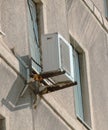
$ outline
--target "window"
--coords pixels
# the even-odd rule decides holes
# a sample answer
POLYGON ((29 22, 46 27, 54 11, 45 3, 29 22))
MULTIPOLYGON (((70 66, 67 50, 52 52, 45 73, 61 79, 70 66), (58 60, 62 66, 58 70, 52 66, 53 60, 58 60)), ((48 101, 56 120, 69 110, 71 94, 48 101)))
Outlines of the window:
POLYGON ((74 51, 74 59, 75 73, 75 79, 77 82, 77 86, 75 88, 75 101, 77 116, 80 117, 82 119, 84 119, 83 111, 82 98, 81 86, 81 82, 80 79, 81 81, 80 76, 79 63, 79 55, 77 51, 74 51))
POLYGON ((84 53, 78 53, 75 49, 74 52, 74 61, 75 75, 75 79, 77 82, 77 87, 76 85, 74 89, 75 101, 76 115, 79 120, 80 120, 88 129, 90 125, 91 128, 90 108, 89 99, 89 95, 87 83, 87 78, 85 70, 86 70, 86 66, 84 62, 85 61, 85 57, 84 53))
POLYGON ((73 48, 74 65, 75 81, 77 81, 77 85, 74 88, 74 92, 75 104, 75 108, 77 119, 83 123, 83 125, 89 129, 91 129, 91 116, 90 107, 89 92, 87 78, 86 63, 85 54, 83 50, 78 44, 75 40, 71 39, 72 43, 74 43, 73 48))
POLYGON ((108 19, 108 0, 104 0, 104 3, 105 7, 104 5, 105 9, 105 14, 107 21, 108 19))
POLYGON ((6 130, 5 123, 5 118, 4 117, 0 115, 0 130, 6 130))
POLYGON ((37 15, 37 6, 33 0, 28 0, 28 21, 29 37, 30 50, 31 54, 31 65, 33 70, 37 72, 40 72, 41 71, 41 67, 40 54, 40 49, 38 31, 38 22, 37 18, 38 20, 37 15))

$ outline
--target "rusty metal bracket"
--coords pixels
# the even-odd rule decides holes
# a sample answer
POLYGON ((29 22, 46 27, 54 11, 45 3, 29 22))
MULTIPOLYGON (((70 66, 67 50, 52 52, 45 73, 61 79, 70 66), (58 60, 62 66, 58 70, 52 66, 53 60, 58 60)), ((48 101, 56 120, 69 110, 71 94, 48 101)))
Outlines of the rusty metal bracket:
POLYGON ((40 95, 49 93, 53 92, 67 88, 77 85, 77 82, 66 82, 68 81, 61 83, 57 83, 53 85, 49 86, 46 86, 46 91, 44 91, 44 90, 39 93, 42 94, 40 95))
POLYGON ((37 81, 41 82, 43 79, 43 77, 42 76, 38 74, 34 74, 33 77, 34 80, 37 81))
POLYGON ((41 97, 44 93, 45 94, 57 91, 63 89, 74 86, 75 85, 77 85, 77 82, 68 81, 58 82, 59 83, 50 82, 49 78, 59 75, 61 75, 65 73, 65 71, 57 70, 58 71, 53 71, 41 73, 40 74, 34 73, 31 74, 31 81, 29 81, 26 85, 26 86, 22 91, 20 95, 21 96, 23 96, 28 87, 30 88, 35 96, 33 104, 36 108, 37 105, 36 105, 38 101, 37 102, 37 98, 40 94, 41 97), (49 85, 48 82, 45 81, 47 80, 51 83, 49 85))
POLYGON ((32 79, 33 78, 35 74, 36 77, 42 77, 44 79, 50 78, 56 76, 64 74, 66 72, 63 70, 56 70, 54 71, 43 72, 39 74, 38 74, 33 71, 31 75, 32 79))

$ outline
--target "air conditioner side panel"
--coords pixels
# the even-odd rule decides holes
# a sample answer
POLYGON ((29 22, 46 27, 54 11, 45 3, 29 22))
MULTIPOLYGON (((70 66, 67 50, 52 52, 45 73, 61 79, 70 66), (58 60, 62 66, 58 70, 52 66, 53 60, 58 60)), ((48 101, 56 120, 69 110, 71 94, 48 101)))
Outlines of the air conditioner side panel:
POLYGON ((65 71, 69 74, 71 73, 71 68, 70 59, 70 55, 71 47, 65 43, 61 38, 60 40, 60 47, 61 59, 62 69, 63 67, 65 71))
POLYGON ((62 67, 66 72, 66 77, 67 77, 73 81, 74 83, 74 69, 73 54, 73 49, 71 45, 61 36, 59 36, 60 43, 60 47, 61 59, 61 63, 62 67))

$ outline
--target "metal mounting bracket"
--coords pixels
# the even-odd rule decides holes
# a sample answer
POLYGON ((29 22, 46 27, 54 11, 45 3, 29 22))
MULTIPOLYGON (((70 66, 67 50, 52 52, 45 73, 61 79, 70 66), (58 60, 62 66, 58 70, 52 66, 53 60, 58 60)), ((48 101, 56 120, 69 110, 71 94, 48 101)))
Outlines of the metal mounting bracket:
POLYGON ((42 96, 41 95, 57 91, 63 89, 74 86, 75 85, 77 85, 77 82, 67 81, 60 82, 56 83, 51 82, 50 86, 46 81, 45 79, 49 80, 48 79, 48 78, 62 74, 66 73, 64 72, 66 71, 50 71, 52 72, 39 73, 41 74, 32 73, 31 77, 31 81, 27 83, 23 90, 22 91, 20 95, 21 96, 23 96, 28 87, 31 89, 35 96, 34 103, 33 102, 35 108, 37 105, 38 100, 36 99, 38 99, 38 95, 42 96))

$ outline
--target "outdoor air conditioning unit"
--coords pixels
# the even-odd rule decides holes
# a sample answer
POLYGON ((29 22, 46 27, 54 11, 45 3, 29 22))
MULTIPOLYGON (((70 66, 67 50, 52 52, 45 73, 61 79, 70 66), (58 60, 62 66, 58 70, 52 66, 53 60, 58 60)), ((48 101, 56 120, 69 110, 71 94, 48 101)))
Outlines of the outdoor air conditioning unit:
POLYGON ((51 34, 47 34, 42 36, 42 60, 43 68, 43 72, 55 72, 55 73, 59 71, 62 74, 57 75, 53 77, 52 76, 53 82, 54 80, 57 84, 57 82, 70 81, 74 82, 74 71, 73 54, 73 49, 71 45, 59 34, 58 33, 55 33, 51 34), (62 72, 66 72, 64 73, 62 73, 62 72))

